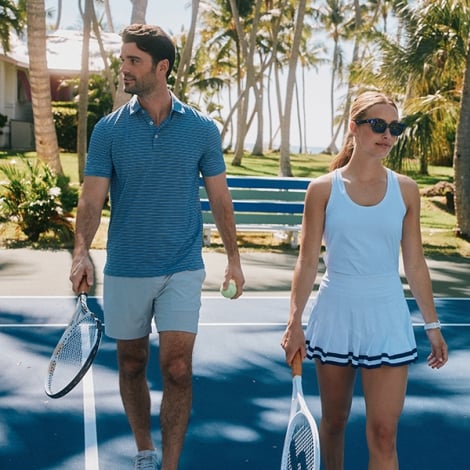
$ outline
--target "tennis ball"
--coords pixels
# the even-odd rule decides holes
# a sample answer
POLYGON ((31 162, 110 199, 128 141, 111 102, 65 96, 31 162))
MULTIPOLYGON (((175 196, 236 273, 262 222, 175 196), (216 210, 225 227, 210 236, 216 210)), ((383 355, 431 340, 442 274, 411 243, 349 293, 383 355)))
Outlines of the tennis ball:
POLYGON ((222 286, 221 287, 220 291, 222 295, 223 296, 227 298, 232 298, 236 295, 237 289, 235 282, 231 280, 228 285, 227 289, 224 290, 222 286))

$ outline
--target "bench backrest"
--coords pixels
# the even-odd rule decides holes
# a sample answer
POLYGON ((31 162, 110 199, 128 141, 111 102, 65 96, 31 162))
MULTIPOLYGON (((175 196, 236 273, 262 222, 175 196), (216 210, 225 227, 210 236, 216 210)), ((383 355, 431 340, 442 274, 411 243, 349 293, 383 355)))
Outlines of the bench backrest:
MULTIPOLYGON (((306 190, 311 179, 307 178, 265 177, 227 176, 227 182, 232 196, 236 223, 238 225, 249 224, 301 225, 306 190)), ((200 182, 200 195, 203 214, 203 220, 206 225, 214 223, 202 178, 200 182)))

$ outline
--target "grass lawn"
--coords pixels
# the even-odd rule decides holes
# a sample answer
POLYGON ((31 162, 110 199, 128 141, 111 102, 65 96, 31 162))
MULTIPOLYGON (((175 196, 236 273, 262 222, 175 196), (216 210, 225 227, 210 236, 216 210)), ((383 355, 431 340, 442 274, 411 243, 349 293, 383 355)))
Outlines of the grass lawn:
MULTIPOLYGON (((455 230, 456 222, 455 215, 447 210, 445 196, 435 196, 431 197, 422 197, 422 212, 421 217, 424 251, 428 256, 444 255, 470 257, 470 243, 455 236, 455 230)), ((277 176, 279 168, 279 154, 275 153, 262 156, 245 155, 240 166, 232 166, 233 154, 226 154, 227 173, 231 175, 240 175, 277 176)), ((308 177, 313 178, 326 172, 332 157, 324 154, 312 155, 291 155, 291 167, 294 177, 308 177)), ((440 181, 453 182, 453 169, 449 167, 443 167, 429 166, 429 175, 418 175, 413 167, 413 162, 407 162, 405 172, 416 180, 421 190, 431 187, 440 181)), ((254 234, 240 234, 239 240, 242 249, 260 249, 289 251, 288 246, 281 240, 277 240, 270 234, 254 234)), ((71 183, 78 186, 78 166, 76 154, 65 153, 60 156, 65 174, 69 176, 71 183)), ((106 223, 103 223, 93 243, 95 248, 104 248, 106 233, 106 223)), ((2 240, 15 239, 21 243, 21 236, 5 225, 0 230, 2 240)), ((16 156, 5 152, 0 152, 0 167, 10 162, 16 156)), ((214 237, 214 249, 219 249, 218 239, 214 237)), ((25 153, 26 158, 35 158, 35 153, 25 153)), ((2 176, 0 172, 0 181, 2 176)))

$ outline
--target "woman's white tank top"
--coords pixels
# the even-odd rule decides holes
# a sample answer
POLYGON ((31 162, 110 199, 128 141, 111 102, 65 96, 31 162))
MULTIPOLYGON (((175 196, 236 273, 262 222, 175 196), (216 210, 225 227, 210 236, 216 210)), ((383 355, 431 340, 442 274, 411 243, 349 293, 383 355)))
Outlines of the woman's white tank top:
POLYGON ((387 186, 384 198, 377 204, 373 206, 362 206, 356 203, 349 197, 339 170, 333 172, 331 193, 327 204, 325 221, 324 240, 326 246, 325 263, 329 272, 364 275, 397 272, 398 268, 403 219, 406 211, 397 176, 393 171, 387 168, 387 186))

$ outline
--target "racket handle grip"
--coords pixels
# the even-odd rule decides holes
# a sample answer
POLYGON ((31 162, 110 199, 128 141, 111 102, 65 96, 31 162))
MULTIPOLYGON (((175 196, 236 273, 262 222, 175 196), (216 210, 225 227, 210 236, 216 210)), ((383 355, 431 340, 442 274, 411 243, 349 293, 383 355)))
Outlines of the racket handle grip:
POLYGON ((88 294, 89 288, 89 286, 87 282, 86 277, 83 277, 79 285, 78 294, 88 294))
POLYGON ((297 351, 293 359, 292 364, 292 376, 301 376, 302 374, 302 358, 300 350, 298 351, 297 351))

